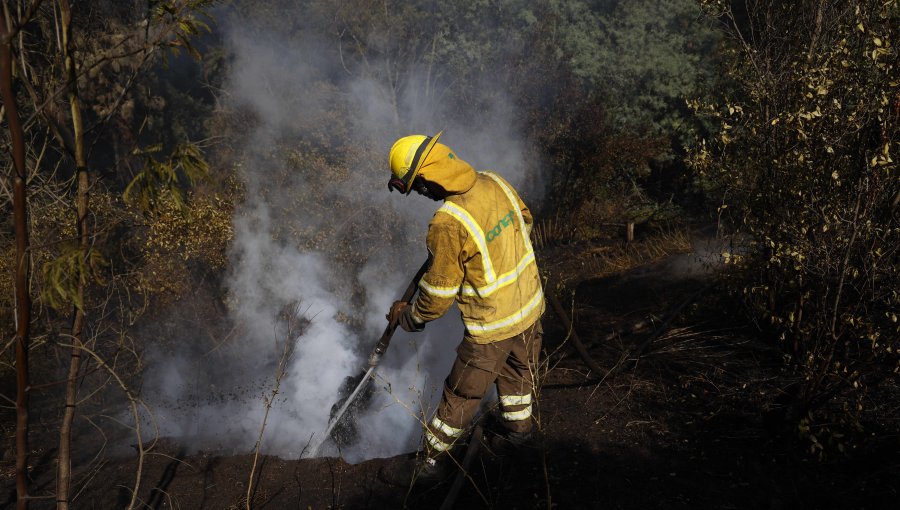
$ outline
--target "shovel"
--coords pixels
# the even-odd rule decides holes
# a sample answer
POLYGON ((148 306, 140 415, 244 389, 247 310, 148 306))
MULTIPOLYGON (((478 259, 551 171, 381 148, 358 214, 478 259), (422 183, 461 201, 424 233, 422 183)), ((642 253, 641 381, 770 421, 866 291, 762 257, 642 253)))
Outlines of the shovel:
MULTIPOLYGON (((339 389, 339 399, 331 408, 329 424, 320 441, 310 450, 309 457, 315 457, 325 440, 330 437, 340 445, 348 445, 355 442, 357 434, 352 422, 344 418, 348 410, 352 405, 355 411, 360 407, 360 403, 353 404, 362 392, 364 402, 371 398, 373 391, 370 384, 371 376, 389 345, 396 326, 389 323, 369 356, 366 368, 356 376, 347 376, 339 389)), ((401 299, 411 305, 420 280, 429 267, 431 260, 430 256, 421 266, 409 284, 401 299)))

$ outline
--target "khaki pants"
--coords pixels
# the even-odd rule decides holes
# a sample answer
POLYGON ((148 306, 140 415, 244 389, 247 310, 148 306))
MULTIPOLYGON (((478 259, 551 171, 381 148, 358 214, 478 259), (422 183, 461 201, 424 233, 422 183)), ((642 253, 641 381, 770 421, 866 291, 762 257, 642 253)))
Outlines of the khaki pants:
POLYGON ((534 377, 542 342, 542 328, 539 320, 521 334, 507 339, 487 344, 477 344, 463 340, 457 349, 457 357, 450 373, 445 382, 441 401, 434 417, 425 429, 425 441, 429 450, 436 453, 448 450, 457 439, 461 437, 478 409, 480 402, 492 383, 496 385, 500 400, 501 414, 504 425, 512 432, 528 432, 532 429, 533 389, 534 377))

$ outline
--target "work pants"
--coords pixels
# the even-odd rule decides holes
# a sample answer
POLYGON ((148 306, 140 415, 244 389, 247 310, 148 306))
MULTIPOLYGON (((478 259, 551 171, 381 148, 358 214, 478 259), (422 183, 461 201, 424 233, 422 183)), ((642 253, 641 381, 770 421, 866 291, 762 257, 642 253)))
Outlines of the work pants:
POLYGON ((511 432, 529 432, 532 427, 533 396, 536 371, 542 340, 542 328, 539 320, 522 333, 510 338, 487 344, 479 344, 463 340, 457 349, 457 357, 449 375, 445 381, 441 402, 434 417, 426 426, 425 441, 429 452, 436 454, 450 449, 456 440, 461 437, 477 411, 481 401, 491 384, 496 384, 500 402, 501 417, 504 424, 511 432))

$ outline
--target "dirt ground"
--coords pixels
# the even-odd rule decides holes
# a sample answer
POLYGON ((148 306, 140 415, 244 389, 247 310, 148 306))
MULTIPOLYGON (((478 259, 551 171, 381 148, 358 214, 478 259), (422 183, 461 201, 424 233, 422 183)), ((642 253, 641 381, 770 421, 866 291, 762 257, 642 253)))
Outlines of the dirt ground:
MULTIPOLYGON (((761 341, 716 306, 719 301, 706 266, 693 254, 681 254, 616 275, 601 277, 591 275, 595 247, 564 246, 543 250, 544 270, 552 277, 547 290, 557 294, 591 358, 611 375, 592 373, 571 345, 571 336, 550 306, 545 317, 546 369, 542 372, 538 414, 540 433, 536 448, 496 457, 482 447, 471 465, 453 509, 569 509, 618 508, 875 509, 900 508, 900 445, 896 428, 885 430, 846 456, 820 460, 770 416, 784 383, 780 352, 761 341)), ((266 456, 259 467, 260 477, 252 497, 253 508, 438 509, 446 501, 451 482, 427 490, 398 488, 383 483, 378 473, 404 458, 374 459, 351 466, 337 457, 295 461, 266 456)), ((245 508, 247 479, 253 456, 216 456, 214 452, 185 455, 184 445, 165 442, 146 459, 139 496, 144 508, 214 509, 245 508)), ((86 473, 73 507, 87 509, 124 508, 129 502, 135 475, 135 459, 125 456, 103 460, 94 472, 86 473)), ((13 506, 14 489, 8 454, 4 455, 0 505, 13 506)), ((33 471, 35 493, 53 489, 51 461, 33 471)), ((31 508, 51 508, 52 501, 36 500, 31 508)), ((896 398, 896 386, 889 387, 885 398, 896 398)))

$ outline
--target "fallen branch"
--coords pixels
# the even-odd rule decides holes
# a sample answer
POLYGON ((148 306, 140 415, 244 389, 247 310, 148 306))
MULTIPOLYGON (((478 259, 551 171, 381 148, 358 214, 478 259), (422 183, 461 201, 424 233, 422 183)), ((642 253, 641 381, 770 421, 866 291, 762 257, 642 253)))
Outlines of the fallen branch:
POLYGON ((573 345, 578 353, 589 368, 596 373, 602 373, 603 369, 592 359, 578 335, 575 331, 572 323, 555 293, 547 293, 547 295, 554 310, 570 337, 573 345))
POLYGON ((602 345, 615 339, 620 338, 641 332, 651 327, 655 322, 654 317, 649 317, 633 323, 626 328, 620 329, 615 329, 603 336, 589 341, 584 345, 587 347, 591 347, 596 344, 600 344, 602 345))
MULTIPOLYGON (((601 378, 594 381, 589 381, 590 384, 599 383, 615 373, 623 367, 626 360, 632 359, 637 362, 645 350, 657 339, 670 328, 673 322, 687 306, 693 303, 705 292, 714 285, 710 283, 692 294, 678 305, 654 331, 649 337, 636 348, 632 350, 625 350, 619 359, 601 378)), ((605 372, 591 356, 575 331, 572 323, 555 293, 547 293, 548 297, 552 307, 568 333, 576 350, 589 369, 597 374, 605 372)), ((646 320, 633 324, 627 332, 632 333, 648 328, 652 321, 646 320)), ((614 331, 599 341, 607 341, 621 336, 619 332, 614 331)))

